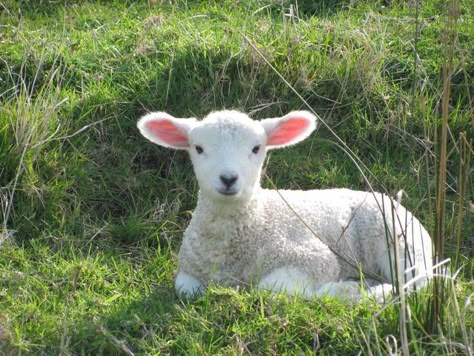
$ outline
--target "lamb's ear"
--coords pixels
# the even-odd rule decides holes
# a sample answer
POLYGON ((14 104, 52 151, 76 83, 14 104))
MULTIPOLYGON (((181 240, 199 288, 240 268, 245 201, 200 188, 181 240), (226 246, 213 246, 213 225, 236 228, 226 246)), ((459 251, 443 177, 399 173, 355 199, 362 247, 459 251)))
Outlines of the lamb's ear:
POLYGON ((151 141, 159 145, 166 147, 178 149, 185 149, 189 148, 188 134, 190 129, 195 125, 196 119, 192 118, 188 119, 181 119, 175 118, 168 114, 163 112, 154 112, 144 116, 138 121, 137 125, 142 135, 151 141))
POLYGON ((261 121, 261 123, 265 130, 267 137, 267 149, 283 147, 295 144, 307 138, 315 129, 317 120, 315 116, 309 112, 305 111, 294 111, 280 118, 265 119, 261 121))

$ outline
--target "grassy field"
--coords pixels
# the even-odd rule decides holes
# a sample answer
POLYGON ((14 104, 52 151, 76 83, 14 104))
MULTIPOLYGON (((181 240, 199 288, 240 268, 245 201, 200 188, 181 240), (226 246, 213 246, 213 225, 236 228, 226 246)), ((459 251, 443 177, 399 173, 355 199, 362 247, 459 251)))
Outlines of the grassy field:
POLYGON ((278 0, 220 1, 0 1, 0 354, 304 354, 383 354, 408 352, 415 354, 471 354, 474 337, 473 279, 474 267, 474 172, 472 162, 474 130, 474 8, 471 0, 458 1, 459 11, 449 13, 444 1, 282 1, 278 0), (354 305, 328 298, 305 300, 247 290, 233 290, 212 286, 204 296, 190 303, 179 299, 172 290, 177 251, 199 191, 187 155, 156 147, 139 136, 135 121, 147 111, 161 110, 178 117, 203 116, 210 111, 225 108, 241 109, 256 118, 279 116, 291 110, 311 108, 323 118, 319 130, 303 144, 271 153, 265 172, 279 188, 302 189, 336 187, 385 191, 394 196, 401 188, 407 192, 402 203, 417 214, 431 232, 435 230, 436 181, 440 165, 441 129, 446 64, 452 68, 448 114, 446 195, 442 258, 449 257, 456 282, 446 281, 440 322, 433 327, 430 288, 409 297, 408 344, 402 344, 398 300, 384 306, 368 301, 354 305), (450 20, 458 19, 449 33, 450 20))

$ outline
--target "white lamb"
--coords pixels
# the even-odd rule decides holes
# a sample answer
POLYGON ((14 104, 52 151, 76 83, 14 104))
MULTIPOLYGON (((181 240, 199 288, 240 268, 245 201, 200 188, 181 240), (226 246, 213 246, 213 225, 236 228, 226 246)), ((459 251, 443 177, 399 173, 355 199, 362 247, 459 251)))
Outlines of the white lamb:
POLYGON ((431 240, 426 230, 412 214, 384 194, 340 189, 302 191, 262 189, 260 185, 261 171, 267 150, 292 145, 307 138, 316 127, 316 118, 311 113, 303 111, 292 112, 282 117, 255 121, 239 111, 219 111, 209 114, 202 122, 195 119, 178 119, 162 112, 150 113, 139 120, 138 126, 142 134, 152 142, 165 147, 188 150, 200 188, 197 205, 179 251, 179 269, 175 282, 176 292, 189 298, 201 293, 211 281, 228 286, 254 286, 263 289, 308 297, 327 294, 355 300, 360 299, 363 289, 371 292, 379 300, 391 290, 395 272, 394 257, 394 239, 399 245, 399 265, 405 273, 405 281, 414 280, 419 287, 431 276, 432 264, 431 240), (365 277, 365 286, 361 286, 361 271, 365 277))

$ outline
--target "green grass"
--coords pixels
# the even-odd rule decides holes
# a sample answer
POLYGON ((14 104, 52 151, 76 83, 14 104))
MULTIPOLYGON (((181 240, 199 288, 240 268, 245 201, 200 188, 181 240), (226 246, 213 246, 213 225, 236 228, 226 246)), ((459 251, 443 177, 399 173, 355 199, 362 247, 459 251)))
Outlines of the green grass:
MULTIPOLYGON (((398 305, 380 306, 369 302, 353 305, 326 298, 307 301, 248 290, 238 291, 214 287, 196 301, 184 302, 174 294, 173 280, 180 241, 196 200, 198 188, 187 155, 153 146, 140 136, 134 124, 146 111, 164 110, 178 117, 201 116, 220 108, 238 108, 261 119, 308 107, 278 75, 282 75, 324 120, 316 134, 295 148, 272 152, 266 171, 278 187, 304 189, 330 187, 385 190, 393 195, 402 188, 408 193, 403 202, 433 231, 434 226, 436 133, 440 128, 443 52, 441 42, 446 13, 442 0, 421 1, 417 23, 415 7, 403 2, 298 1, 300 21, 282 16, 292 2, 270 1, 149 1, 124 1, 0 2, 0 223, 0 352, 14 354, 95 354, 99 353, 150 354, 271 354, 319 352, 323 354, 389 353, 389 343, 401 350, 398 305), (367 182, 334 135, 346 143, 363 164, 367 182), (419 58, 414 66, 414 48, 419 58)), ((473 342, 474 314, 472 307, 474 214, 468 203, 474 201, 473 165, 465 169, 466 188, 462 203, 461 250, 456 252, 459 208, 460 134, 465 131, 469 150, 473 148, 474 46, 473 10, 469 1, 461 1, 457 31, 449 125, 445 257, 458 257, 456 268, 463 266, 454 287, 446 289, 444 326, 429 333, 430 289, 410 297, 409 351, 416 354, 451 354, 465 351, 473 342)))

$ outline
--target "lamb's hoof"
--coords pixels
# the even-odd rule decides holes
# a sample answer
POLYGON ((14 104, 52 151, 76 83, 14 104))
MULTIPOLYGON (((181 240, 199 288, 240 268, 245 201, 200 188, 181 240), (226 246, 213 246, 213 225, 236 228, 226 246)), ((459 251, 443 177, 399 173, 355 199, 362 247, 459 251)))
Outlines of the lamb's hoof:
POLYGON ((175 282, 175 288, 178 295, 187 299, 193 298, 199 296, 203 292, 205 288, 203 284, 199 280, 193 276, 187 273, 183 272, 179 272, 176 277, 175 282))

